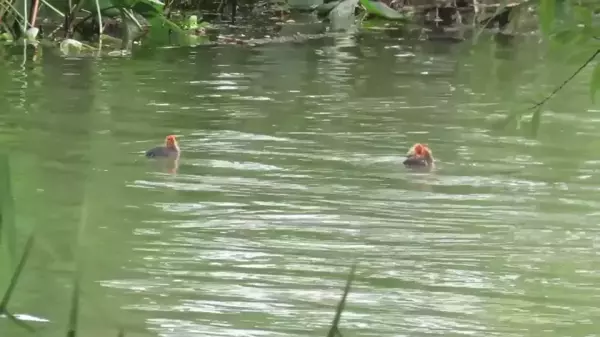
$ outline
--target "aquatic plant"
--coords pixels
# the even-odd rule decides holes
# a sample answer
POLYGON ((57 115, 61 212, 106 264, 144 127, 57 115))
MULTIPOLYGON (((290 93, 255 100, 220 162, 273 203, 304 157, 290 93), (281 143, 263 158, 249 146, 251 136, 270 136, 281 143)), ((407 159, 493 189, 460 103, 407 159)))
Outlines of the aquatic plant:
POLYGON ((365 23, 373 18, 404 25, 410 22, 422 25, 446 26, 465 22, 470 14, 474 26, 506 25, 507 18, 517 6, 503 6, 504 0, 454 0, 443 6, 431 0, 412 1, 408 4, 398 0, 359 0, 326 0, 319 4, 321 0, 279 1, 249 0, 239 4, 237 0, 169 0, 164 3, 157 0, 0 0, 0 40, 15 41, 25 37, 24 42, 35 45, 38 31, 43 38, 53 40, 61 29, 67 42, 61 48, 67 52, 93 50, 91 46, 80 41, 98 42, 98 49, 102 48, 102 41, 113 41, 109 37, 121 40, 120 49, 132 49, 132 41, 144 39, 156 42, 170 40, 171 32, 176 32, 180 42, 190 45, 208 42, 191 37, 205 36, 205 30, 183 29, 172 16, 177 11, 183 24, 189 27, 197 24, 187 22, 193 17, 200 18, 200 22, 205 23, 217 17, 223 20, 225 8, 229 7, 229 21, 234 24, 241 11, 247 19, 267 13, 271 21, 255 23, 260 26, 271 25, 275 31, 275 21, 286 22, 289 13, 293 10, 304 12, 315 12, 327 30, 340 31, 352 31, 356 24, 374 29, 388 24, 377 22, 365 23), (39 10, 44 5, 65 22, 49 32, 40 32, 37 20, 39 10), (75 31, 81 35, 79 43, 73 42, 75 31), (110 29, 118 24, 121 29, 110 29), (490 10, 496 10, 495 14, 490 15, 490 10), (63 8, 63 13, 56 8, 63 8))
POLYGON ((148 25, 147 20, 153 20, 158 25, 166 26, 171 30, 181 33, 185 32, 179 26, 167 18, 164 12, 166 6, 158 0, 96 0, 92 1, 80 0, 54 0, 54 5, 45 0, 0 0, 0 39, 9 42, 16 42, 36 45, 40 24, 38 20, 38 13, 41 7, 45 6, 51 9, 54 15, 64 19, 62 24, 55 24, 56 28, 49 32, 42 33, 44 39, 61 43, 62 39, 58 37, 58 32, 63 31, 63 39, 69 41, 65 44, 70 47, 62 50, 75 50, 80 51, 89 45, 74 42, 73 37, 76 29, 84 39, 95 36, 98 43, 98 48, 101 49, 106 25, 102 18, 120 19, 122 27, 121 31, 122 49, 130 48, 132 41, 146 34, 148 25), (82 27, 91 19, 96 31, 91 32, 82 27), (64 13, 57 8, 64 8, 64 13), (90 14, 81 16, 86 12, 90 14))

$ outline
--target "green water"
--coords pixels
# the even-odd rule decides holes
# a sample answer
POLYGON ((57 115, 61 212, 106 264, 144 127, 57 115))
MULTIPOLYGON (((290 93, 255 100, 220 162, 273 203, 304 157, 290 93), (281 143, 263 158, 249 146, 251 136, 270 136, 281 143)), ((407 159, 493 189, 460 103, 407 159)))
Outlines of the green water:
MULTIPOLYGON (((501 46, 490 41, 469 52, 461 45, 442 43, 407 44, 392 36, 374 34, 361 37, 249 48, 175 49, 141 53, 131 59, 64 59, 46 52, 38 63, 21 64, 20 56, 5 56, 0 66, 0 138, 10 156, 17 222, 17 246, 21 250, 28 231, 35 227, 39 237, 8 309, 39 329, 38 336, 65 336, 76 257, 83 259, 83 271, 79 336, 116 336, 118 326, 133 336, 326 336, 351 263, 358 258, 357 277, 340 324, 343 336, 590 336, 596 334, 600 289, 597 252, 600 212, 599 144, 600 116, 589 101, 587 70, 546 106, 538 138, 531 138, 528 124, 497 131, 490 126, 508 112, 526 108, 549 92, 579 65, 546 60, 543 48, 535 43, 501 46), (429 174, 407 172, 401 165, 403 155, 414 142, 428 142, 438 162, 438 170, 429 174), (145 160, 143 151, 161 143, 167 134, 178 135, 183 154, 176 174, 169 174, 167 164, 145 160), (77 249, 78 230, 83 223, 82 247, 77 249)), ((4 317, 0 321, 1 336, 31 336, 4 317)), ((3 266, 2 285, 6 286, 9 268, 3 266)))

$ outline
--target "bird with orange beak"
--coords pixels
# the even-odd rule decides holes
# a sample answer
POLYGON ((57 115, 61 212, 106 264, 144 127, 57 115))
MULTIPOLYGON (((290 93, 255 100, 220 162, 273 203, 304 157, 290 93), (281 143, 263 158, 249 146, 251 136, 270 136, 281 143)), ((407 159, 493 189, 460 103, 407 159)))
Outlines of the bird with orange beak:
POLYGON ((407 153, 407 156, 403 163, 405 167, 419 169, 432 169, 434 166, 434 160, 432 152, 426 144, 416 143, 411 147, 407 153))
POLYGON ((145 157, 179 157, 180 151, 177 140, 175 135, 168 135, 165 139, 165 145, 156 147, 149 150, 145 153, 145 157))

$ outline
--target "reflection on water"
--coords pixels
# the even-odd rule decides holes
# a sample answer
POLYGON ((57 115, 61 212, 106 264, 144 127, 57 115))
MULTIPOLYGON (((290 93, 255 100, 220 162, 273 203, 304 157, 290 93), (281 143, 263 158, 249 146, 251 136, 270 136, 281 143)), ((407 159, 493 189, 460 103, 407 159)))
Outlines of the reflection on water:
MULTIPOLYGON (((11 64, 0 66, 2 132, 12 154, 19 219, 25 229, 35 225, 42 238, 12 304, 13 311, 51 321, 41 325, 49 335, 60 335, 67 318, 76 237, 83 206, 88 214, 83 255, 86 263, 80 327, 91 335, 110 335, 121 325, 133 335, 190 336, 280 336, 323 335, 331 322, 350 264, 359 258, 358 275, 341 322, 344 335, 369 336, 396 335, 473 335, 522 336, 533 330, 556 336, 591 334, 599 291, 595 266, 599 178, 594 175, 600 164, 593 155, 598 122, 592 111, 586 113, 587 90, 583 82, 565 90, 572 100, 549 104, 539 139, 530 139, 525 131, 492 131, 489 123, 513 109, 524 109, 539 92, 545 92, 563 78, 532 80, 532 73, 554 69, 555 65, 540 61, 539 52, 531 43, 493 56, 491 42, 467 58, 461 45, 404 44, 382 34, 287 45, 164 51, 134 59, 59 59, 45 53, 42 65, 24 72, 11 64), (175 175, 160 162, 146 160, 142 153, 170 134, 178 134, 182 155, 175 175), (405 170, 401 164, 407 149, 415 142, 429 143, 439 163, 435 173, 418 173, 405 170), (579 112, 577 119, 559 112, 579 112)), ((2 319, 0 327, 14 336, 26 336, 24 331, 2 319)))

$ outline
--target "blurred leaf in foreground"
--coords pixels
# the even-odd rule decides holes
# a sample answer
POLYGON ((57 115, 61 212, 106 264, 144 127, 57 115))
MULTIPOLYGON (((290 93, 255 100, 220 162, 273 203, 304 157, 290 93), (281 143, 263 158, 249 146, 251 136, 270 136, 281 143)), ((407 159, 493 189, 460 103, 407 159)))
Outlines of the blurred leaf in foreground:
POLYGON ((590 91, 591 97, 593 104, 595 101, 595 96, 598 90, 600 90, 600 63, 598 62, 597 62, 594 68, 592 73, 592 77, 590 85, 590 91))

